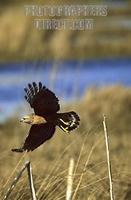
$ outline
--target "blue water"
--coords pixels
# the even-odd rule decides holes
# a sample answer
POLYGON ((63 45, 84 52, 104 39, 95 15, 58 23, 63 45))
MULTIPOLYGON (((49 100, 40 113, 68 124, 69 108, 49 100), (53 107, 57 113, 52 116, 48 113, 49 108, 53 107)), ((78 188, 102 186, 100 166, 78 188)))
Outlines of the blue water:
POLYGON ((0 120, 4 119, 15 111, 17 107, 24 104, 24 93, 23 88, 30 82, 34 81, 38 82, 41 81, 45 85, 55 92, 58 97, 63 101, 67 101, 82 97, 87 89, 88 87, 95 86, 100 87, 108 85, 117 84, 121 84, 130 87, 131 85, 131 58, 119 58, 117 59, 97 59, 82 61, 50 62, 36 62, 16 63, 12 63, 0 64, 0 120))

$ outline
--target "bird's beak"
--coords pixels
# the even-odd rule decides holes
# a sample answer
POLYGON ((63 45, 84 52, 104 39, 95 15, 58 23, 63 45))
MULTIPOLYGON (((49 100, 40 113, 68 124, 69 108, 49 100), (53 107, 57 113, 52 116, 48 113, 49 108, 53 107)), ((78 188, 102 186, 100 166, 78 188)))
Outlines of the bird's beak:
POLYGON ((23 122, 23 118, 22 119, 21 117, 20 122, 23 122))

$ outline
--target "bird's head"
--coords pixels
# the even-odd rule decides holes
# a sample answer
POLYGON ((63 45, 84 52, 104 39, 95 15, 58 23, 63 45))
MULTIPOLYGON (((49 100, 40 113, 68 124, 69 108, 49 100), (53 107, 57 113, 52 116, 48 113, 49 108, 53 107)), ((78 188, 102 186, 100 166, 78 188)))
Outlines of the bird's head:
POLYGON ((27 115, 22 118, 21 118, 20 122, 26 123, 29 124, 33 124, 34 118, 34 114, 30 114, 32 115, 27 115))

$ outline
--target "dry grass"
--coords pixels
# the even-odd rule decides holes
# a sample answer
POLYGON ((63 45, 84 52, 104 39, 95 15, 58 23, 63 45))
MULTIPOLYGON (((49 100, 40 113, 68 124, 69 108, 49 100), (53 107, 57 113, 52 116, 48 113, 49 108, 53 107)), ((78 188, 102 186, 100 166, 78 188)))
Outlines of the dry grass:
MULTIPOLYGON (((131 197, 131 177, 130 168, 131 164, 130 157, 131 157, 130 142, 131 137, 130 133, 131 127, 129 122, 130 114, 129 110, 131 99, 131 90, 123 88, 119 86, 101 90, 94 89, 89 92, 79 105, 74 104, 72 108, 80 112, 82 124, 79 129, 74 132, 74 134, 66 134, 61 132, 58 128, 53 138, 35 151, 29 154, 33 169, 33 175, 37 196, 39 200, 61 200, 65 199, 67 182, 68 168, 70 158, 74 158, 73 189, 73 199, 92 200, 101 199, 106 200, 110 199, 109 192, 108 176, 106 158, 106 153, 103 128, 102 125, 102 113, 104 113, 108 116, 107 121, 110 138, 110 153, 112 165, 112 172, 114 187, 115 199, 124 200, 129 200, 131 197), (115 95, 117 90, 119 95, 115 95)), ((6 122, 0 129, 1 144, 0 149, 1 153, 0 162, 0 198, 2 199, 9 186, 27 158, 21 154, 16 154, 10 151, 11 147, 19 146, 29 127, 20 125, 17 120, 13 119, 6 122)), ((31 199, 30 194, 28 181, 26 172, 22 177, 14 189, 10 197, 10 200, 27 200, 31 199)), ((71 105, 67 105, 66 109, 70 108, 71 105)))
MULTIPOLYGON (((129 5, 125 8, 114 8, 109 7, 108 17, 95 17, 94 20, 95 21, 93 30, 82 31, 62 30, 61 31, 53 30, 48 31, 44 30, 39 31, 35 29, 33 25, 33 21, 34 17, 26 17, 24 11, 24 4, 28 5, 28 1, 16 1, 15 0, 16 4, 11 4, 11 0, 9 4, 5 4, 0 8, 1 12, 0 19, 1 23, 0 40, 0 60, 2 61, 19 60, 24 61, 22 60, 57 59, 86 59, 92 57, 131 56, 131 32, 130 27, 126 26, 126 20, 125 22, 125 26, 121 25, 121 21, 126 19, 130 21, 131 13, 131 9, 129 5), (111 23, 113 18, 114 23, 111 23)), ((79 2, 75 0, 70 1, 61 1, 61 4, 57 1, 47 1, 38 0, 37 4, 47 5, 51 5, 74 4, 79 4, 79 2)), ((83 0, 81 3, 87 4, 87 0, 83 0)), ((33 4, 34 1, 29 1, 29 4, 33 4)), ((87 16, 87 18, 93 18, 93 16, 87 16)), ((96 5, 101 2, 97 0, 96 5)), ((49 18, 48 16, 45 18, 49 18)))

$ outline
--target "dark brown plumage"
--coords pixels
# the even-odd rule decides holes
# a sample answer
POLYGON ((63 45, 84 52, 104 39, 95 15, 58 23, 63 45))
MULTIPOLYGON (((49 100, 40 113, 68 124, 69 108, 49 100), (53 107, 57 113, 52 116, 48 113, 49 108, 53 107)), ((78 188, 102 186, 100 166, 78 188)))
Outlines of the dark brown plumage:
POLYGON ((44 86, 43 87, 41 82, 39 82, 39 87, 34 81, 33 84, 28 84, 28 89, 26 88, 24 89, 26 93, 25 99, 26 98, 27 102, 28 101, 30 105, 34 110, 36 115, 43 116, 47 115, 45 114, 56 113, 60 108, 59 101, 58 99, 53 92, 52 92, 44 86))
POLYGON ((78 127, 80 119, 78 115, 73 111, 64 113, 57 113, 60 109, 59 101, 55 94, 44 86, 43 87, 41 82, 39 82, 38 86, 34 81, 32 84, 28 84, 28 88, 24 89, 26 93, 25 98, 30 105, 34 110, 35 114, 29 116, 25 116, 22 120, 23 122, 28 123, 32 125, 30 129, 29 134, 25 140, 24 144, 23 144, 22 148, 14 149, 12 149, 12 151, 19 152, 28 151, 32 151, 49 139, 54 135, 56 125, 60 127, 63 131, 68 132, 69 132, 78 127))
POLYGON ((23 149, 26 149, 28 151, 33 150, 45 142, 45 141, 50 139, 53 135, 55 131, 55 126, 49 123, 45 123, 45 124, 36 125, 32 125, 28 135, 24 143, 23 149))

